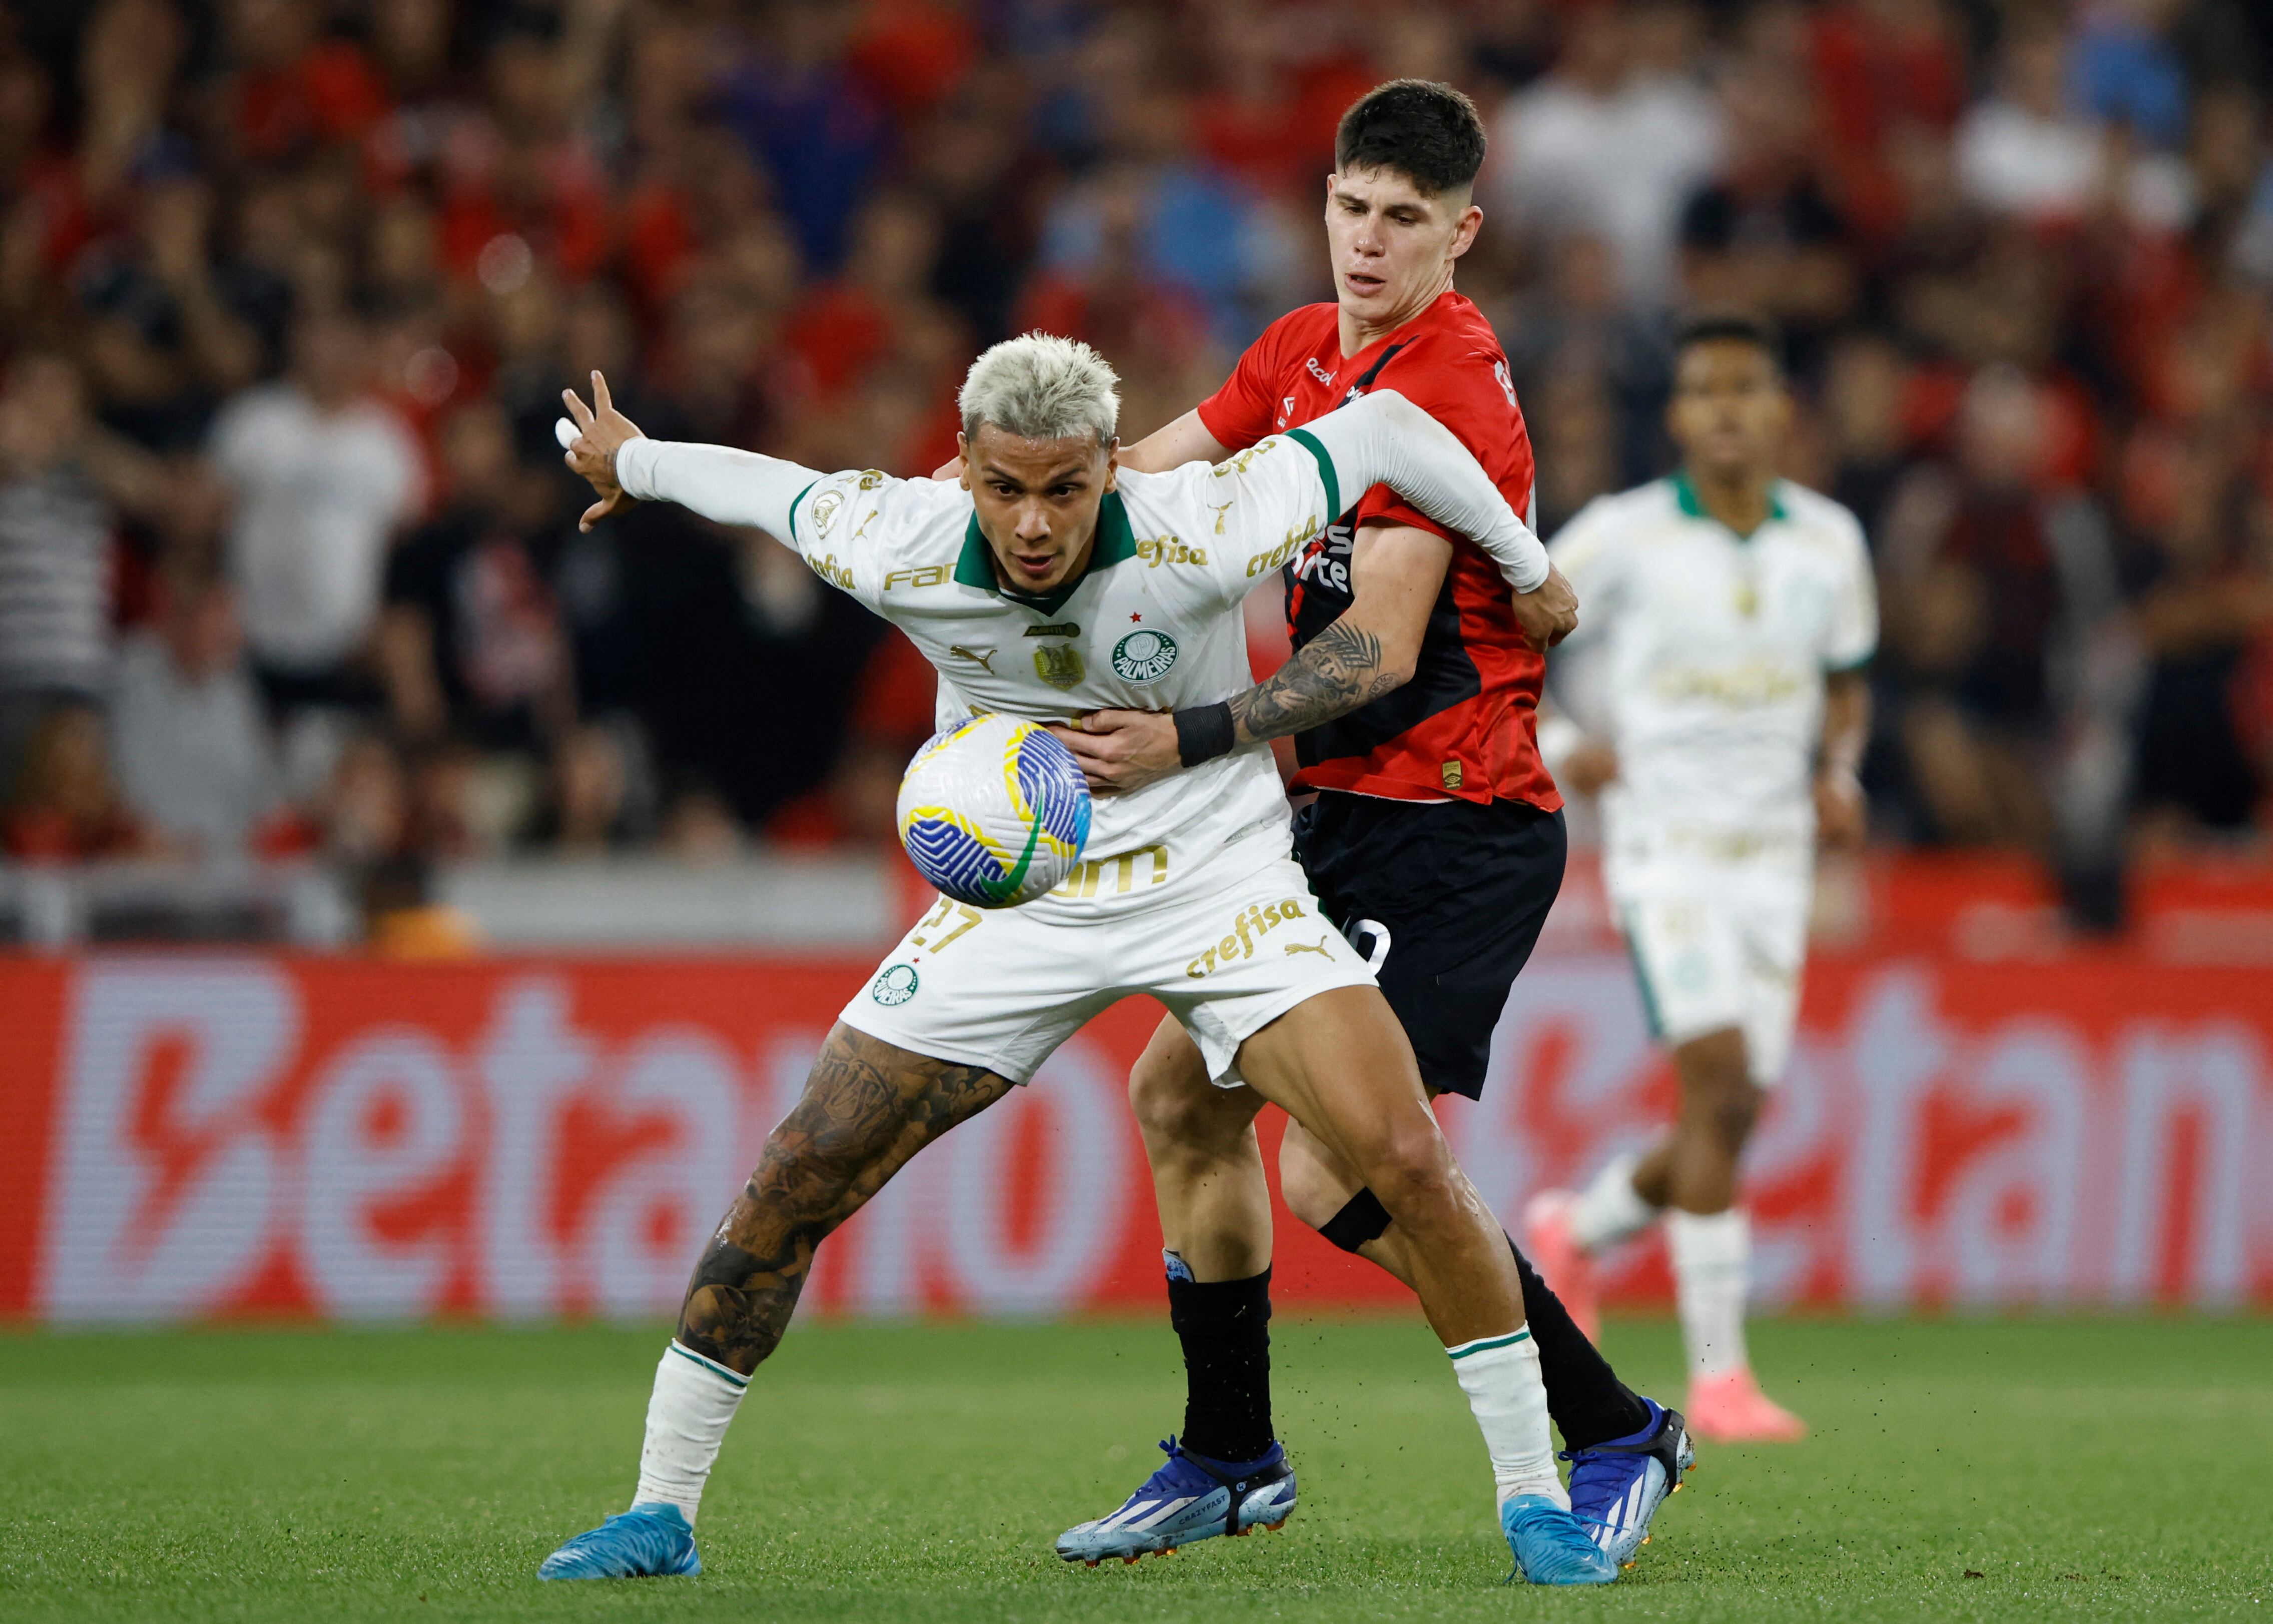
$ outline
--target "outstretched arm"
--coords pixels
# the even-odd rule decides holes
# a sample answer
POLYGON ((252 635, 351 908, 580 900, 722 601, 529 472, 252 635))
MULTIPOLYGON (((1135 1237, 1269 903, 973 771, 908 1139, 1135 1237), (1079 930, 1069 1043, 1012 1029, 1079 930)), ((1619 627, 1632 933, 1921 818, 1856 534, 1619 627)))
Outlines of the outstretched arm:
POLYGON ((668 500, 716 523, 761 529, 788 545, 797 546, 791 514, 798 497, 823 475, 792 462, 727 447, 650 440, 613 406, 604 378, 596 370, 592 375, 594 402, 589 407, 571 390, 562 394, 577 432, 566 447, 567 467, 590 483, 600 498, 581 518, 582 530, 636 500, 668 500))
POLYGON ((1329 507, 1337 508, 1375 484, 1387 485, 1424 514, 1474 541, 1495 561, 1518 594, 1530 594, 1547 584, 1551 570, 1543 545, 1514 512, 1474 457, 1452 432, 1396 391, 1378 389, 1290 433, 1291 437, 1321 452, 1321 469, 1329 484, 1329 507))

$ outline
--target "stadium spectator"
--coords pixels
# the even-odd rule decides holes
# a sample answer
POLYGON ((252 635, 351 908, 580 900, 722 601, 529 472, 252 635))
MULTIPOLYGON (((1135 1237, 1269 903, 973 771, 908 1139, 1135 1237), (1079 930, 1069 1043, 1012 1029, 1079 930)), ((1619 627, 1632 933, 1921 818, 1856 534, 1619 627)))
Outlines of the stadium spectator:
POLYGON ((1673 296, 1677 235, 1682 210, 1694 188, 1714 169, 1724 142, 1724 116, 1710 94, 1688 74, 1640 69, 1632 59, 1633 19, 1625 0, 1567 10, 1567 38, 1553 73, 1510 99, 1495 119, 1485 199, 1517 227, 1534 231, 1586 230, 1613 246, 1620 284, 1628 298, 1646 306, 1662 306, 1673 296))
POLYGON ((97 699, 110 679, 112 530, 119 510, 155 518, 163 515, 173 490, 161 465, 90 422, 82 373, 67 355, 34 346, 18 354, 0 384, 0 787, 12 779, 27 741, 54 707, 97 699))
POLYGON ((244 853, 259 838, 267 847, 296 843, 299 832, 282 806, 280 774, 256 688, 244 665, 234 590, 210 559, 191 554, 172 560, 160 576, 155 623, 124 639, 109 700, 111 763, 125 804, 177 849, 207 858, 244 853))
POLYGON ((1881 551, 1889 650, 1909 687, 1896 723, 1932 835, 1957 843, 2018 846, 2053 856, 2060 851, 2057 798, 2070 723, 2091 695, 2088 651, 2119 608, 2114 559, 2104 513, 2088 495, 2045 480, 2044 391, 2014 369, 1986 368, 1969 385, 1961 417, 1958 466, 1927 465, 1914 471, 1904 521, 1890 525, 1881 551))
POLYGON ((0 848, 19 861, 61 862, 162 854, 166 848, 161 837, 127 806, 108 769, 102 715, 93 704, 69 703, 49 711, 34 730, 23 753, 23 763, 0 818, 0 848))
POLYGON ((216 418, 211 447, 214 462, 236 501, 229 532, 229 563, 244 593, 244 612, 253 666, 272 706, 363 704, 371 687, 360 662, 376 625, 386 550, 395 529, 416 512, 424 486, 419 449, 395 413, 370 397, 369 336, 360 322, 343 313, 316 312, 298 317, 292 330, 292 370, 285 379, 241 394, 216 418))

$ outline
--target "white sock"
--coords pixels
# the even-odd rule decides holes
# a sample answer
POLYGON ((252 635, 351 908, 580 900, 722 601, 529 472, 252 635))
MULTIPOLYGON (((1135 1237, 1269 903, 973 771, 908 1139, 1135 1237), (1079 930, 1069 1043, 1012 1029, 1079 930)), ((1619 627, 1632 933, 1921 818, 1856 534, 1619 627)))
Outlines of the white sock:
POLYGON ((1499 1505, 1519 1494, 1545 1495, 1567 1510, 1570 1501, 1557 1469, 1538 1349, 1527 1328, 1510 1335, 1478 1339, 1446 1349, 1484 1439, 1494 1471, 1499 1505))
POLYGON ((1749 1221, 1741 1210, 1734 1209, 1704 1216, 1677 1210, 1667 1214, 1666 1229, 1677 1287, 1677 1306, 1692 1378, 1715 1377, 1747 1366, 1744 1320, 1750 1279, 1749 1221))
POLYGON ((1584 1251, 1595 1253, 1635 1235, 1662 1216, 1662 1210, 1647 1202, 1635 1190, 1632 1179, 1639 1157, 1628 1153, 1611 1159, 1575 1200, 1569 1214, 1572 1237, 1584 1251))
POLYGON ((690 1526, 694 1522, 701 1496, 749 1379, 685 1348, 673 1339, 659 1364, 649 1408, 634 1505, 658 1501, 678 1507, 690 1526))

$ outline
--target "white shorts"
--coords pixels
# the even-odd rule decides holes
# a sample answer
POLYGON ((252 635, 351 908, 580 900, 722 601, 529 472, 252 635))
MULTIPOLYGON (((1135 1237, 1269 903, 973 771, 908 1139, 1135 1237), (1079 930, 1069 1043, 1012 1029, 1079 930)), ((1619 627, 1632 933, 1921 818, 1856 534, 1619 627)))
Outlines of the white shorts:
POLYGON ((1752 1081, 1765 1088, 1781 1079, 1791 1050, 1804 958, 1812 879, 1811 868, 1777 859, 1716 863, 1691 855, 1615 868, 1610 877, 1609 898, 1633 959, 1645 1009, 1656 1038, 1672 1048, 1731 1026, 1743 1031, 1752 1081))
POLYGON ((1219 1086, 1242 1086, 1233 1064, 1241 1043, 1279 1016, 1323 990, 1377 984, 1364 959, 1323 916, 1281 829, 1255 831, 1171 873, 1161 850, 1093 859, 1078 868, 1067 887, 1019 908, 985 911, 941 898, 906 936, 838 1017, 845 1025, 917 1054, 982 1067, 1022 1084, 1083 1024, 1127 995, 1153 996, 1190 1032, 1219 1086))

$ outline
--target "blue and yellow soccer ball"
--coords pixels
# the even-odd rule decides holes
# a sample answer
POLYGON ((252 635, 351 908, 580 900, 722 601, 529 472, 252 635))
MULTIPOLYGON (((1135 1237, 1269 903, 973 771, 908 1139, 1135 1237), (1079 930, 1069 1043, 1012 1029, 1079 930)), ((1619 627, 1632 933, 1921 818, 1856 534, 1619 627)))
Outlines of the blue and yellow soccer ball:
POLYGON ((996 713, 965 721, 937 733, 915 754, 904 777, 897 802, 899 836, 915 868, 946 897, 979 907, 1016 907, 1060 885, 1080 858, 1091 825, 1093 803, 1071 751, 1035 722, 996 713))

